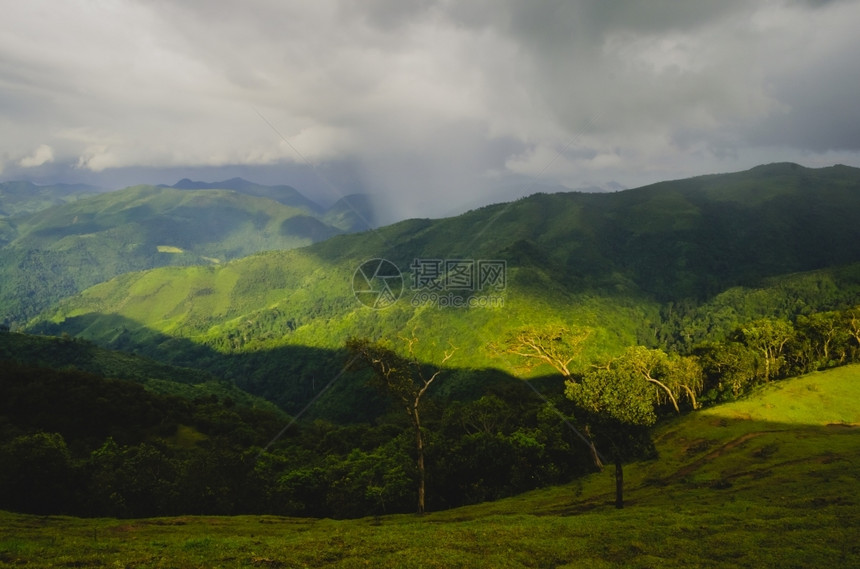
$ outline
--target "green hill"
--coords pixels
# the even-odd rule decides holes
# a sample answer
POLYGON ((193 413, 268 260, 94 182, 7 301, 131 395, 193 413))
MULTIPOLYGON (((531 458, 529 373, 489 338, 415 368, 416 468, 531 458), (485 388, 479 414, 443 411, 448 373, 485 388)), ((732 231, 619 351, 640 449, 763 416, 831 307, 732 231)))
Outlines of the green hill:
POLYGON ((365 194, 353 194, 345 196, 326 208, 307 198, 294 188, 287 185, 270 186, 257 184, 240 178, 234 178, 226 181, 209 183, 183 179, 171 187, 177 189, 191 190, 214 189, 228 189, 247 195, 267 198, 288 206, 296 207, 304 210, 313 217, 318 217, 326 224, 346 232, 363 231, 379 225, 376 221, 375 207, 370 197, 365 194))
MULTIPOLYGON (((8 182, 0 182, 0 228, 5 228, 4 218, 40 211, 49 207, 66 203, 101 192, 99 188, 82 184, 58 184, 42 186, 23 181, 12 181, 8 182)), ((4 242, 3 237, 6 229, 0 229, 0 244, 4 242)))
MULTIPOLYGON (((345 360, 323 351, 309 357, 308 350, 339 350, 350 335, 392 340, 413 334, 420 339, 415 354, 426 362, 438 362, 449 345, 459 348, 447 365, 467 369, 494 367, 517 373, 514 360, 496 356, 488 347, 511 331, 529 325, 582 325, 594 329, 584 360, 614 355, 630 344, 687 348, 704 339, 723 339, 742 322, 762 317, 782 318, 855 306, 860 299, 860 243, 856 221, 860 208, 860 170, 842 166, 810 170, 794 164, 773 164, 738 173, 697 177, 611 194, 539 194, 507 204, 497 204, 442 220, 410 220, 368 232, 340 236, 297 250, 262 253, 217 266, 170 268, 122 275, 68 299, 30 324, 35 331, 76 334, 108 346, 138 350, 152 357, 184 365, 205 361, 224 370, 224 355, 236 356, 223 372, 241 385, 293 409, 303 406, 313 376, 333 377, 345 360), (416 278, 427 275, 416 261, 464 261, 475 269, 481 260, 504 261, 504 280, 473 291, 413 287, 416 278), (358 266, 374 257, 388 259, 403 273, 402 297, 382 311, 364 307, 354 293, 358 266), (471 293, 484 303, 469 308, 439 307, 466 299, 471 293)), ((552 373, 548 366, 533 373, 552 373)))
POLYGON ((193 181, 187 178, 181 180, 171 187, 175 189, 192 190, 221 189, 232 190, 245 195, 267 198, 285 205, 305 210, 308 214, 324 214, 324 208, 306 197, 293 187, 286 185, 271 186, 258 184, 239 178, 235 178, 219 182, 205 182, 193 181))
POLYGON ((859 367, 852 366, 767 385, 747 398, 670 421, 657 428, 655 438, 659 458, 626 467, 628 508, 613 509, 611 468, 567 485, 536 491, 513 498, 416 517, 405 515, 342 521, 267 516, 158 518, 133 520, 87 520, 58 516, 34 516, 0 513, 0 565, 40 567, 81 566, 191 567, 208 566, 263 567, 483 567, 504 568, 559 567, 704 567, 854 567, 860 563, 860 548, 855 540, 860 524, 857 462, 860 458, 859 367))
MULTIPOLYGON (((6 220, 8 242, 0 251, 0 317, 9 323, 20 323, 57 300, 122 273, 168 265, 213 265, 263 250, 295 248, 330 237, 342 231, 327 224, 309 209, 291 206, 272 199, 231 190, 215 189, 194 190, 147 186, 137 186, 92 197, 6 220)), ((253 185, 254 191, 267 187, 253 185)))

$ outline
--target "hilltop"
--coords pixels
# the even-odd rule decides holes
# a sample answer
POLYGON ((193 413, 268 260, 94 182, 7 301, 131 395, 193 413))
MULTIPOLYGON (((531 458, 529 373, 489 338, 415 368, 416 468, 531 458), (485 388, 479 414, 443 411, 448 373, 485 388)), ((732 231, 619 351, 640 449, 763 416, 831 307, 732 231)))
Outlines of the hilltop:
POLYGON ((352 194, 344 196, 327 208, 307 198, 292 186, 284 185, 267 186, 250 182, 241 178, 234 178, 220 182, 207 182, 193 181, 186 178, 169 187, 176 189, 192 190, 211 189, 229 189, 245 195, 268 198, 284 205, 300 208, 321 219, 326 223, 345 232, 365 231, 377 226, 373 202, 368 194, 352 194))
POLYGON ((270 199, 281 204, 302 209, 311 214, 323 214, 325 209, 299 192, 296 188, 286 185, 267 186, 250 182, 241 178, 234 178, 219 182, 207 182, 195 181, 185 178, 170 187, 174 189, 191 190, 201 190, 224 189, 235 191, 242 194, 270 199))

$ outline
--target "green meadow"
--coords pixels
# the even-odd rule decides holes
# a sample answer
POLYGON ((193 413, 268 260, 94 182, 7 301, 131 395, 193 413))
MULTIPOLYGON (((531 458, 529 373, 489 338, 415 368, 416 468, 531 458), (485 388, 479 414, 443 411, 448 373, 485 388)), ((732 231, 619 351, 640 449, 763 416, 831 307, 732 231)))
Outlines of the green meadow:
POLYGON ((860 499, 857 495, 860 444, 860 366, 854 365, 764 385, 744 398, 666 421, 653 431, 659 458, 625 467, 625 510, 614 508, 614 476, 612 467, 567 485, 538 490, 508 499, 419 516, 402 515, 346 520, 288 518, 267 516, 94 519, 0 513, 0 567, 125 567, 129 568, 264 567, 378 567, 491 567, 495 568, 552 567, 708 568, 715 567, 856 567, 860 562, 860 499))

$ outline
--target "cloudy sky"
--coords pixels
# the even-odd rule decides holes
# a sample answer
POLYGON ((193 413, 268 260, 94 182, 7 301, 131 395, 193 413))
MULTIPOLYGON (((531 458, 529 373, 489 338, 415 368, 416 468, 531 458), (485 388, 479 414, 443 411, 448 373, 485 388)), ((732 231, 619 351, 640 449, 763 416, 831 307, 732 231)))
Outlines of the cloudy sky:
POLYGON ((183 177, 211 181, 239 175, 257 182, 290 184, 323 201, 359 190, 383 194, 397 215, 434 216, 544 188, 633 187, 660 180, 745 169, 761 163, 790 160, 808 166, 860 163, 860 1, 740 0, 701 1, 505 0, 341 0, 337 1, 227 0, 0 0, 0 180, 85 182, 116 188, 135 183, 173 183, 183 177))

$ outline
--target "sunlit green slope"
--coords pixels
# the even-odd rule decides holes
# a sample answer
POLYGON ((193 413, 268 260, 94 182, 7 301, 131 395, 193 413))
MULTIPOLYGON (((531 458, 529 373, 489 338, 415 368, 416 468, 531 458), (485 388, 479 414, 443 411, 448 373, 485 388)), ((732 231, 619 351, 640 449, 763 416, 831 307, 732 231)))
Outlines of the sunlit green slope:
POLYGON ((446 350, 457 349, 446 365, 462 368, 496 367, 515 373, 514 361, 495 356, 491 344, 500 342, 509 331, 529 325, 582 325, 593 329, 585 359, 614 354, 630 344, 686 348, 705 338, 720 338, 746 320, 761 317, 783 317, 856 305, 860 300, 860 242, 856 220, 860 210, 860 170, 846 167, 808 169, 792 164, 774 164, 739 173, 699 177, 611 194, 540 194, 507 204, 498 204, 441 220, 410 220, 361 234, 341 235, 302 249, 262 253, 217 266, 175 267, 122 275, 61 303, 30 324, 33 331, 79 335, 111 347, 135 350, 182 365, 197 365, 258 387, 256 392, 280 400, 288 387, 336 375, 346 361, 343 356, 308 349, 340 350, 350 335, 385 340, 402 347, 402 337, 419 337, 415 355, 427 362, 440 362, 446 350), (462 291, 442 280, 435 289, 416 282, 428 261, 478 263, 485 261, 504 262, 504 282, 473 283, 473 291, 462 291), (393 286, 400 299, 383 309, 368 308, 354 292, 363 286, 358 270, 366 260, 387 259, 403 279, 393 286), (471 294, 478 302, 472 307, 450 306, 471 294), (222 354, 242 354, 225 363, 222 354))
MULTIPOLYGON (((87 324, 66 322, 67 329, 106 341, 120 320, 127 330, 138 328, 208 343, 219 350, 254 349, 283 343, 338 347, 347 335, 395 336, 415 329, 431 339, 424 346, 455 344, 469 350, 469 359, 487 362, 476 350, 506 328, 544 321, 572 322, 605 329, 605 346, 655 341, 661 317, 657 308, 669 302, 688 310, 735 286, 734 291, 786 286, 777 281, 786 274, 828 268, 818 279, 830 288, 825 293, 806 285, 788 286, 789 294, 810 297, 803 302, 828 307, 856 299, 857 271, 829 269, 860 261, 856 216, 860 211, 860 170, 844 167, 813 170, 783 163, 734 174, 701 177, 612 194, 540 194, 513 203, 490 206, 452 218, 437 220, 410 220, 371 232, 337 237, 301 250, 257 255, 220 266, 177 268, 121 276, 63 304, 46 318, 58 324, 73 316, 87 324), (477 290, 475 296, 502 296, 494 308, 441 308, 420 302, 428 289, 412 290, 416 271, 410 268, 416 259, 458 260, 503 260, 508 268, 504 290, 477 290), (388 258, 404 274, 401 300, 383 311, 365 308, 354 296, 353 278, 360 263, 372 258, 388 258)), ((453 291, 442 286, 439 296, 453 291)))
POLYGON ((9 241, 0 251, 0 320, 18 323, 59 299, 125 272, 169 265, 215 264, 263 250, 295 248, 325 239, 342 231, 327 224, 308 209, 285 205, 274 200, 229 190, 188 190, 148 186, 137 186, 88 198, 7 220, 9 241))

